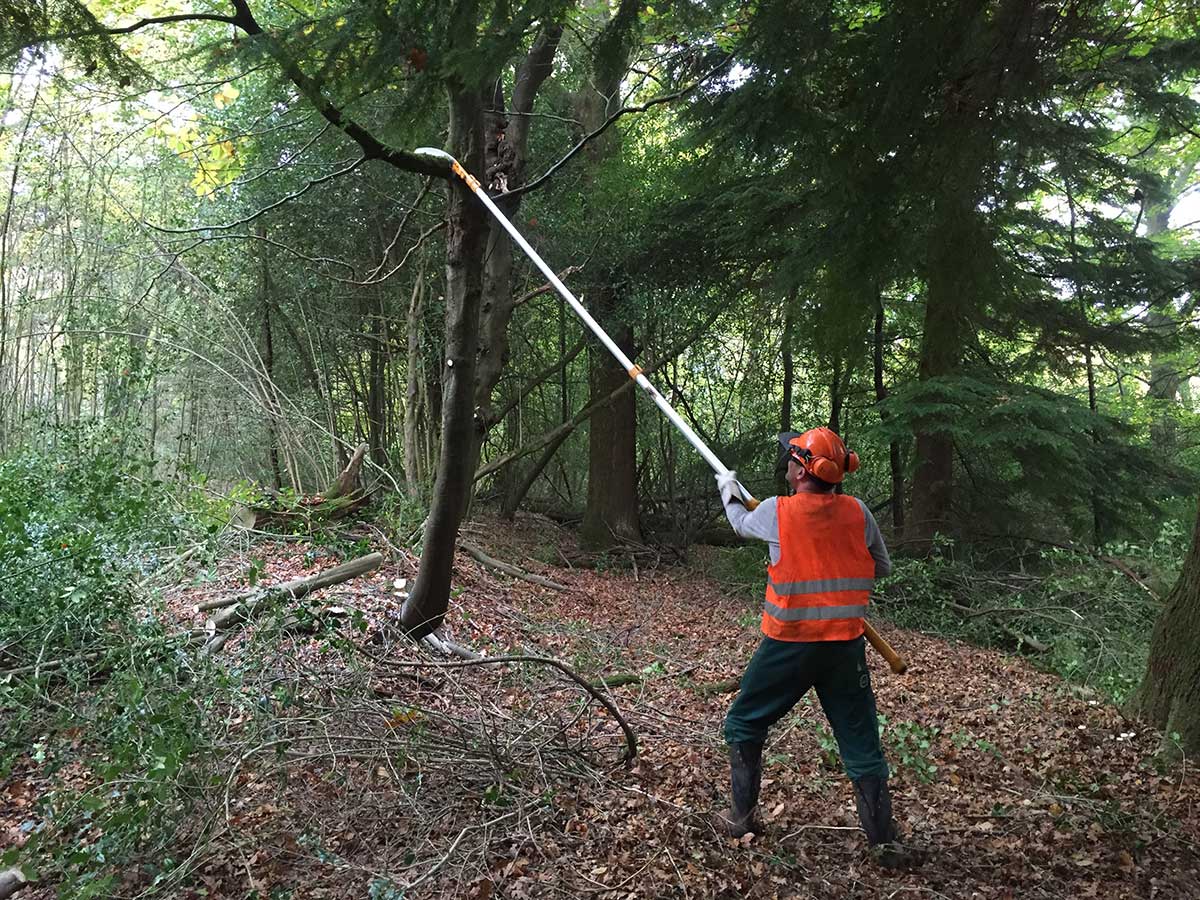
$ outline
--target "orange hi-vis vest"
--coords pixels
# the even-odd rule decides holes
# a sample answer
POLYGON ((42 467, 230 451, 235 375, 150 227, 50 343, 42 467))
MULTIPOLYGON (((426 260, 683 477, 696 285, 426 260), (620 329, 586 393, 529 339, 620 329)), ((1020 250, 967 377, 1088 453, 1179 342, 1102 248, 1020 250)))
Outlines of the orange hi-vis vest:
POLYGON ((864 633, 864 620, 874 579, 875 563, 867 547, 865 533, 866 522, 862 506, 851 496, 832 494, 801 493, 776 499, 780 554, 778 562, 769 566, 762 626, 764 635, 781 641, 827 641, 856 639, 864 633))

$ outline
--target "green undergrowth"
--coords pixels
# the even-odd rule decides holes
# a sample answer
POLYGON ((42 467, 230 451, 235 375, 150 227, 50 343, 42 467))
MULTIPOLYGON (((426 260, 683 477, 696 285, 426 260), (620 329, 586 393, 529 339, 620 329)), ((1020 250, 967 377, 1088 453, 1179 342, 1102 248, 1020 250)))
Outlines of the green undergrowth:
MULTIPOLYGON (((1186 548, 1188 529, 1177 521, 1167 520, 1152 541, 1111 543, 1096 551, 1014 539, 971 544, 940 540, 929 558, 895 557, 893 575, 879 581, 873 596, 874 614, 899 626, 1022 654, 1040 667, 1058 674, 1079 688, 1117 704, 1125 702, 1144 674, 1152 626, 1161 608, 1161 600, 1174 582, 1186 548)), ((708 575, 747 601, 746 626, 757 623, 766 561, 765 547, 750 544, 732 548, 707 548, 701 559, 708 575)))
POLYGON ((181 639, 160 622, 147 587, 154 572, 169 566, 183 545, 202 548, 216 526, 174 486, 155 479, 153 466, 126 438, 103 429, 81 428, 52 434, 47 449, 23 451, 0 461, 0 754, 0 782, 26 801, 18 827, 24 842, 0 853, 0 866, 20 865, 28 875, 57 885, 61 897, 111 896, 123 874, 145 884, 166 879, 177 862, 165 851, 197 799, 212 786, 210 711, 226 694, 223 676, 186 651, 181 639))

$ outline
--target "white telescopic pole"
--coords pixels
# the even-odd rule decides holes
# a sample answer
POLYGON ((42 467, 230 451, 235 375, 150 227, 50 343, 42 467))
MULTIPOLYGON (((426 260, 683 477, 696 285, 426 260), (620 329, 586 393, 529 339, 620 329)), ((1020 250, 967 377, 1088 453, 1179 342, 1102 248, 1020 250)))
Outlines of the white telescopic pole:
MULTIPOLYGON (((461 178, 543 273, 558 292, 626 370, 707 462, 718 475, 729 474, 728 470, 706 444, 678 414, 668 401, 657 391, 641 371, 616 344, 497 207, 477 180, 460 165, 454 157, 442 150, 434 148, 417 148, 416 153, 445 160, 457 176, 461 178)), ((888 661, 894 672, 903 673, 908 665, 864 619, 865 634, 868 640, 888 661)), ((754 509, 758 504, 739 483, 738 487, 748 509, 754 509)))
POLYGON ((683 435, 702 456, 717 474, 724 474, 729 471, 707 445, 681 417, 669 402, 662 396, 641 371, 620 348, 493 202, 476 178, 466 171, 453 156, 437 148, 418 148, 415 153, 447 160, 456 175, 461 178, 546 277, 549 282, 570 305, 574 311, 683 435))

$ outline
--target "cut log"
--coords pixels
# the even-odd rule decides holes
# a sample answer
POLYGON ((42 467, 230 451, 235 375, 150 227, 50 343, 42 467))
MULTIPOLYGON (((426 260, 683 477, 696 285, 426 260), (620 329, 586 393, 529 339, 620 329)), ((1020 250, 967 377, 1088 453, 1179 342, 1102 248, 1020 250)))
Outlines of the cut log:
POLYGON ((488 568, 537 585, 565 592, 571 592, 577 590, 547 578, 527 572, 514 566, 491 557, 476 545, 464 540, 460 540, 459 544, 466 553, 488 568))
POLYGON ((207 627, 211 636, 206 647, 206 652, 215 652, 218 648, 217 639, 221 634, 247 621, 283 599, 300 599, 315 591, 350 580, 370 572, 379 567, 383 560, 383 555, 377 552, 347 562, 321 573, 290 581, 283 584, 258 590, 242 596, 235 603, 208 621, 207 627))

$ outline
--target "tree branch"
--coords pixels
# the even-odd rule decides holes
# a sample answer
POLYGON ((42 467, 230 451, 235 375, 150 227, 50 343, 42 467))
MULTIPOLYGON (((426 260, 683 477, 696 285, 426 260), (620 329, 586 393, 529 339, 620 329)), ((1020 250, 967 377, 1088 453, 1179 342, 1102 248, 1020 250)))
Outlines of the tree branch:
POLYGON ((501 421, 531 392, 575 359, 586 345, 586 339, 581 337, 573 347, 558 361, 548 366, 523 385, 517 395, 504 406, 490 417, 489 426, 501 421))
POLYGON ((236 11, 232 23, 247 34, 264 41, 267 52, 279 65, 285 74, 322 116, 358 144, 365 159, 378 159, 403 170, 440 178, 450 178, 450 168, 445 162, 388 147, 326 97, 317 81, 305 73, 296 62, 288 57, 278 43, 265 32, 254 16, 246 0, 231 0, 236 11))
POLYGON ((508 200, 520 196, 541 186, 589 143, 600 136, 620 118, 628 113, 643 112, 653 107, 679 99, 693 92, 702 85, 705 81, 724 67, 727 59, 690 86, 669 94, 657 97, 639 105, 622 107, 609 116, 599 127, 582 137, 567 153, 540 176, 527 184, 494 197, 494 201, 508 200))
POLYGON ((98 31, 47 36, 46 40, 62 40, 87 36, 91 34, 123 35, 154 25, 188 22, 211 21, 230 25, 253 37, 261 39, 269 56, 279 65, 283 72, 321 116, 348 136, 361 148, 364 159, 377 159, 403 170, 440 178, 450 178, 451 171, 445 162, 388 147, 331 101, 322 91, 318 81, 306 74, 297 62, 287 56, 280 45, 259 24, 246 0, 231 0, 235 13, 231 16, 201 13, 186 13, 144 18, 128 26, 103 27, 98 31))
POLYGON ((47 35, 38 41, 56 42, 103 35, 118 35, 129 34, 149 26, 181 22, 210 21, 236 26, 240 23, 234 17, 217 14, 191 13, 185 13, 143 18, 127 26, 113 27, 105 27, 98 31, 82 31, 47 35))
POLYGON ((604 695, 585 679, 565 664, 553 658, 524 655, 486 657, 476 660, 457 662, 442 662, 378 660, 389 667, 409 667, 464 668, 470 666, 525 662, 547 665, 557 669, 581 687, 607 710, 620 725, 626 740, 626 750, 622 757, 622 761, 629 766, 637 756, 637 736, 619 712, 613 701, 604 695))
MULTIPOLYGON (((602 406, 613 401, 624 392, 633 388, 638 383, 631 378, 615 389, 608 395, 585 406, 568 421, 545 433, 532 442, 482 466, 475 473, 473 481, 477 481, 513 462, 546 446, 572 431, 602 406)), ((696 329, 659 359, 643 368, 641 373, 648 375, 667 362, 677 356, 689 347, 711 326, 727 307, 717 306, 708 318, 696 329)))

